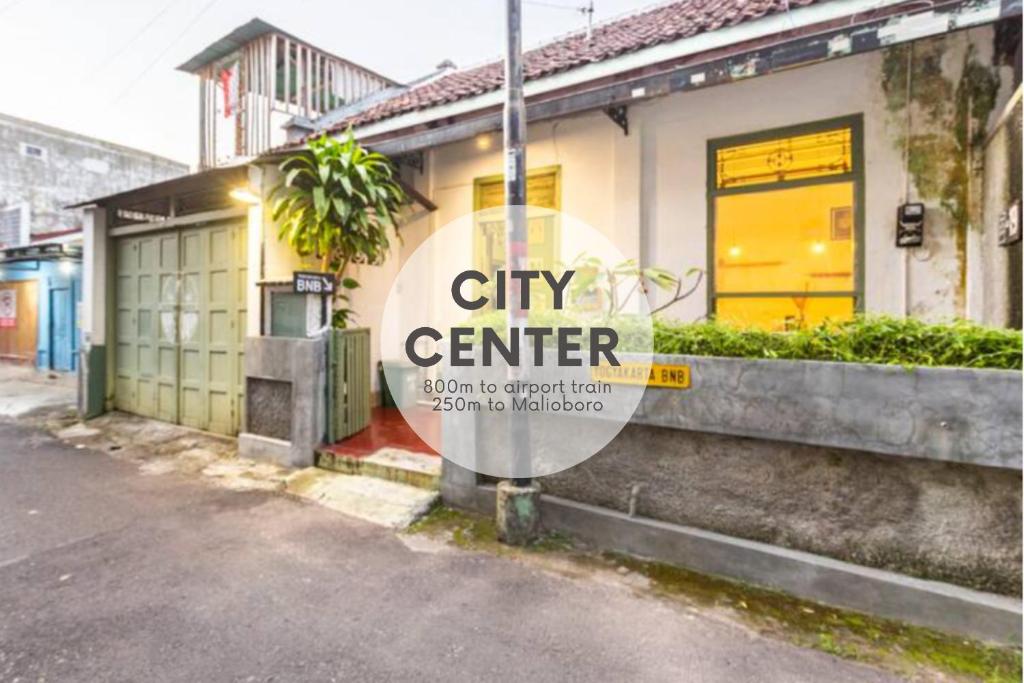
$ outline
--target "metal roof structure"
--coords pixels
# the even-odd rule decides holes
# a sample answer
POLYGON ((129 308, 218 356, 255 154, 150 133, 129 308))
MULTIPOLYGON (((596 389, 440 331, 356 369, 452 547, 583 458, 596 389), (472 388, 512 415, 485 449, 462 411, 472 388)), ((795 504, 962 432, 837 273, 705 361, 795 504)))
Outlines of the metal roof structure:
POLYGON ((239 50, 242 46, 262 36, 269 34, 277 34, 283 36, 296 43, 300 43, 316 51, 352 66, 375 76, 394 85, 399 85, 399 83, 370 69, 315 46, 259 18, 255 18, 238 27, 220 39, 212 43, 176 68, 181 71, 196 74, 205 66, 224 58, 239 50))
POLYGON ((28 245, 0 249, 0 264, 27 261, 62 260, 82 260, 82 247, 77 245, 71 245, 56 243, 28 245))

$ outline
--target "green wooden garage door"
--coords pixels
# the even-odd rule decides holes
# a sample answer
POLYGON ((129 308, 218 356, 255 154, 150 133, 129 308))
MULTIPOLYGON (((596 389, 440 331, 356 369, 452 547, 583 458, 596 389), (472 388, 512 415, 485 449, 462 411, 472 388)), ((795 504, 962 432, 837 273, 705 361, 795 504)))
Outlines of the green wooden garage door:
POLYGON ((244 382, 242 358, 246 315, 246 226, 226 223, 207 227, 121 238, 117 243, 115 405, 121 410, 219 433, 236 434, 242 423, 244 382))

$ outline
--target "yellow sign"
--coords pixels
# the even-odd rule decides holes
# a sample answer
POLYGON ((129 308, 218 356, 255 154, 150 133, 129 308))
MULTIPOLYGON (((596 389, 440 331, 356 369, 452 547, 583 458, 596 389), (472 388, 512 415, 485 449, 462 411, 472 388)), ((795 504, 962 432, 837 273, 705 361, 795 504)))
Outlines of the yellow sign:
POLYGON ((670 388, 677 389, 688 389, 691 385, 691 378, 690 367, 686 365, 676 365, 650 364, 649 372, 645 372, 648 366, 640 363, 624 363, 619 366, 599 365, 591 368, 591 380, 596 381, 602 381, 611 383, 670 388))

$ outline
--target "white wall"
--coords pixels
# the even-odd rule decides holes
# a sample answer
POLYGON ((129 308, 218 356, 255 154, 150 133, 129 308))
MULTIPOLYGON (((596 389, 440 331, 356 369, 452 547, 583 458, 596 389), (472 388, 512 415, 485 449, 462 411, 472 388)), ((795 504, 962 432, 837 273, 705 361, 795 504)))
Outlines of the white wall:
MULTIPOLYGON (((600 112, 529 126, 527 157, 529 168, 558 164, 562 167, 562 210, 603 231, 628 256, 640 256, 647 263, 680 271, 707 265, 707 143, 711 139, 860 113, 864 121, 865 192, 865 309, 869 312, 943 319, 966 314, 955 232, 938 198, 920 195, 913 175, 905 172, 903 142, 907 121, 904 110, 892 110, 882 86, 884 53, 880 51, 726 85, 652 100, 629 107, 629 137, 600 112), (895 247, 895 214, 901 202, 924 200, 928 215, 925 247, 907 252, 895 247)), ((473 139, 433 150, 433 200, 438 204, 435 222, 439 226, 473 209, 473 179, 502 172, 499 134, 491 135, 491 150, 481 151, 473 139)), ((979 61, 991 62, 991 28, 983 28, 950 35, 943 40, 942 72, 955 86, 971 44, 979 61)), ((683 320, 695 320, 707 314, 704 286, 696 294, 667 312, 683 320)), ((923 123, 912 124, 914 134, 928 133, 923 123)))
MULTIPOLYGON (((937 197, 921 197, 912 174, 905 172, 903 141, 907 123, 906 110, 895 107, 883 88, 884 52, 879 51, 725 85, 630 105, 628 137, 604 113, 596 112, 528 126, 527 167, 561 166, 561 209, 604 232, 625 255, 680 272, 707 265, 707 142, 712 139, 861 113, 864 123, 865 195, 865 311, 943 319, 966 314, 960 262, 953 228, 937 197), (902 202, 924 200, 927 208, 925 247, 907 252, 895 247, 895 211, 902 202)), ((401 264, 426 236, 451 221, 473 211, 473 179, 503 172, 500 134, 494 132, 485 143, 476 138, 428 150, 424 172, 405 169, 406 178, 437 204, 438 210, 401 228, 406 240, 385 267, 357 269, 354 275, 363 285, 353 300, 361 325, 370 326, 377 341, 384 299, 401 264)), ((941 40, 942 74, 955 86, 972 43, 978 60, 991 60, 992 29, 987 27, 953 34, 941 40)), ((708 313, 704 286, 666 313, 681 320, 697 320, 708 313)), ((987 263, 963 253, 964 262, 987 263)))

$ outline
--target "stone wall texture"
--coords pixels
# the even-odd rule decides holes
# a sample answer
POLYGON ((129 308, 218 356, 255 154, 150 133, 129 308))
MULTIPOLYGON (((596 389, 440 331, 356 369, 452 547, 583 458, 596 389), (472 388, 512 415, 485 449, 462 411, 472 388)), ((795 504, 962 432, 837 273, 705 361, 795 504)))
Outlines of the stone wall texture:
POLYGON ((608 447, 580 466, 542 479, 543 492, 628 513, 632 491, 637 515, 802 550, 860 564, 997 593, 1019 594, 1021 587, 1021 471, 875 454, 867 452, 630 424, 608 447))
POLYGON ((37 123, 0 114, 0 209, 25 206, 33 237, 49 232, 82 228, 83 212, 79 209, 65 209, 68 205, 188 174, 188 165, 139 150, 130 148, 37 123), (26 145, 38 151, 39 156, 31 156, 26 153, 26 145))

